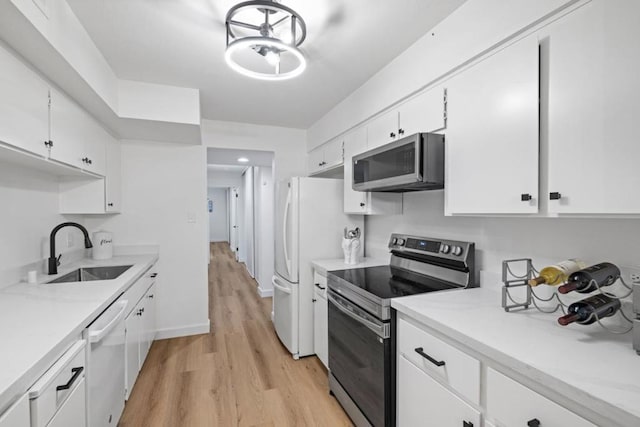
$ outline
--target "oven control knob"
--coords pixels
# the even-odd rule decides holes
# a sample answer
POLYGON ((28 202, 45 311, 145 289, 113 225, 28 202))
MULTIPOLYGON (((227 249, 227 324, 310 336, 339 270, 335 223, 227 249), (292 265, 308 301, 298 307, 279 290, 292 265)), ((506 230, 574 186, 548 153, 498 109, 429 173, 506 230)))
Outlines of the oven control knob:
POLYGON ((449 253, 450 249, 450 246, 447 244, 443 244, 442 246, 441 244, 440 251, 441 253, 445 254, 449 253))
POLYGON ((462 247, 456 246, 455 245, 452 249, 452 254, 456 256, 460 256, 461 255, 463 251, 462 247))
POLYGON ((397 238, 393 238, 391 243, 392 245, 396 245, 398 240, 397 238))
POLYGON ((403 246, 405 243, 405 239, 401 238, 398 238, 397 241, 397 245, 399 246, 403 246))

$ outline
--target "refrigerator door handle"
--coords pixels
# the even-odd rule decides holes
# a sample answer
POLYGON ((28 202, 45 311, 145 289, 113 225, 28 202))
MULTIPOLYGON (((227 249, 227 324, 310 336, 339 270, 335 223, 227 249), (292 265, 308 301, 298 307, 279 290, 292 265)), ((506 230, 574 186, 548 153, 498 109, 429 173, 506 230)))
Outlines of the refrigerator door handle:
POLYGON ((287 270, 288 275, 292 274, 291 273, 291 260, 289 257, 287 245, 288 245, 288 238, 287 227, 289 212, 291 205, 291 188, 288 189, 283 218, 283 234, 282 232, 284 254, 285 262, 285 266, 287 270))
POLYGON ((278 280, 276 276, 273 276, 272 279, 272 283, 274 287, 275 288, 287 294, 291 294, 292 290, 285 287, 284 287, 277 283, 278 280))

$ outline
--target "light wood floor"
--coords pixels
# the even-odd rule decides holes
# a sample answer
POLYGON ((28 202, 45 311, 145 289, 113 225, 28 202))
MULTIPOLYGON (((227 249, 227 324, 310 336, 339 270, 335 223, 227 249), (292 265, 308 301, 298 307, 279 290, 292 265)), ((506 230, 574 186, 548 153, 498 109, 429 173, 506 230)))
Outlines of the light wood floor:
POLYGON ((327 373, 319 360, 314 356, 295 361, 277 339, 270 318, 272 298, 260 298, 256 291, 256 283, 248 274, 243 265, 236 262, 226 243, 212 243, 211 248, 212 259, 209 269, 209 306, 211 323, 211 334, 155 341, 136 383, 119 424, 120 427, 241 426, 351 426, 350 421, 334 398, 328 394, 327 373))

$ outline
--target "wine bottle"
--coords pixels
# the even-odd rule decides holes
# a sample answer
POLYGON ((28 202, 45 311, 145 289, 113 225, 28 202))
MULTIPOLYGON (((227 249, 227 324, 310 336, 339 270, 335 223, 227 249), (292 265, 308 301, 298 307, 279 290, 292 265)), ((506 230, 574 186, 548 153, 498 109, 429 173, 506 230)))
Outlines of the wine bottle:
POLYGON ((595 291, 600 287, 609 286, 616 282, 621 275, 619 268, 614 264, 607 262, 603 262, 578 271, 571 274, 568 279, 567 283, 559 287, 558 291, 563 294, 573 291, 581 293, 589 293, 595 291))
POLYGON ((529 280, 528 282, 530 286, 536 286, 540 284, 557 285, 563 283, 568 279, 569 275, 577 271, 586 267, 586 264, 582 261, 578 259, 569 259, 544 268, 540 272, 538 277, 529 280))
POLYGON ((576 322, 580 324, 587 325, 595 322, 596 320, 611 316, 617 312, 622 307, 619 299, 614 298, 601 294, 597 294, 571 304, 567 310, 567 314, 557 319, 559 324, 565 326, 571 323, 576 322))

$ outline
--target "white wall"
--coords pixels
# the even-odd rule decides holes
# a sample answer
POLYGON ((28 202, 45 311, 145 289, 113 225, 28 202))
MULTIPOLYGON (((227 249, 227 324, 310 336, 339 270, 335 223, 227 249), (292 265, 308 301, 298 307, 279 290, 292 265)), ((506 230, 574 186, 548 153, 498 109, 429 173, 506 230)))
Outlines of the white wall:
POLYGON ((209 332, 208 307, 208 282, 207 271, 208 257, 207 220, 206 153, 204 147, 130 141, 122 143, 122 214, 107 217, 87 218, 87 224, 93 229, 102 228, 113 232, 114 242, 118 245, 131 245, 150 244, 159 245, 160 252, 157 323, 160 338, 209 332))
POLYGON ((240 196, 242 199, 242 213, 240 225, 240 258, 246 265, 248 271, 252 277, 255 277, 255 237, 254 233, 255 229, 254 220, 255 216, 254 193, 254 168, 250 167, 244 172, 242 186, 240 190, 240 196))
MULTIPOLYGON (((83 223, 83 217, 58 214, 59 202, 57 178, 44 173, 9 164, 0 163, 0 199, 3 203, 0 212, 0 287, 19 281, 33 263, 38 263, 39 274, 45 272, 45 259, 49 257, 49 236, 52 229, 60 223, 68 221, 83 223)), ((83 234, 77 228, 67 227, 58 232, 56 238, 56 252, 66 254, 72 251, 83 250, 84 244, 83 234), (74 245, 68 248, 67 237, 70 233, 73 237, 74 245)), ((61 262, 68 261, 68 256, 63 255, 61 262)))
POLYGON ((242 177, 241 173, 219 171, 215 171, 207 170, 207 183, 208 187, 224 187, 239 188, 242 184, 242 177))
POLYGON ((256 276, 261 296, 270 296, 273 290, 271 279, 274 274, 274 220, 275 198, 275 191, 272 173, 272 168, 266 167, 260 167, 256 169, 254 182, 256 210, 255 226, 257 263, 256 276))
POLYGON ((208 147, 270 151, 274 151, 274 175, 278 181, 293 176, 306 176, 306 131, 298 129, 230 122, 203 120, 201 124, 202 136, 202 144, 208 147))
POLYGON ((218 242, 229 241, 228 206, 228 189, 224 188, 208 188, 208 192, 207 195, 213 206, 213 212, 208 212, 209 220, 209 242, 218 242))
POLYGON ((365 223, 367 256, 389 257, 386 246, 391 232, 407 233, 428 237, 450 238, 456 240, 472 241, 476 243, 478 268, 500 273, 502 260, 512 258, 531 257, 538 268, 552 262, 575 257, 590 261, 609 261, 624 266, 639 266, 640 241, 633 238, 640 233, 640 219, 535 218, 499 217, 447 217, 443 215, 444 202, 443 191, 404 193, 404 214, 391 216, 368 216, 365 223))

